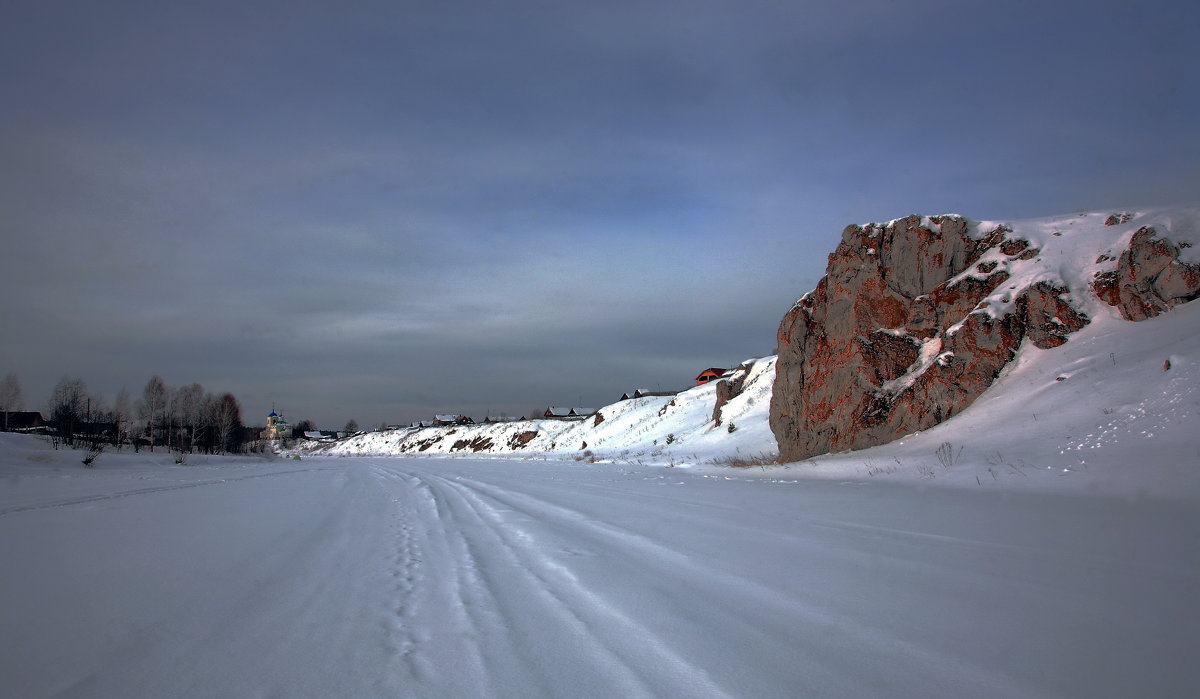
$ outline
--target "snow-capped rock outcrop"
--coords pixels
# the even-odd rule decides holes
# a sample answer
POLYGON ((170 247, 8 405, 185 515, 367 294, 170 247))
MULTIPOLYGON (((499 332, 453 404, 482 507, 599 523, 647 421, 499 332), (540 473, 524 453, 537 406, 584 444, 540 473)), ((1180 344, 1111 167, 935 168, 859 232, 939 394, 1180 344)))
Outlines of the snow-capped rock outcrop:
POLYGON ((1134 233, 1128 248, 1121 254, 1115 270, 1098 273, 1093 282, 1093 291, 1109 305, 1115 306, 1127 320, 1143 320, 1157 315, 1179 304, 1195 299, 1200 293, 1200 267, 1194 254, 1181 259, 1181 255, 1193 247, 1191 241, 1181 240, 1178 244, 1160 236, 1153 226, 1143 226, 1134 233), (1193 260, 1190 265, 1185 259, 1193 260))
POLYGON ((1128 319, 1145 319, 1200 294, 1200 259, 1195 255, 1199 215, 1192 209, 1121 215, 1089 214, 1013 223, 974 222, 957 215, 923 217, 915 215, 882 224, 850 225, 829 260, 825 277, 784 316, 777 333, 778 360, 769 421, 784 461, 799 460, 815 454, 874 446, 938 423, 965 408, 991 384, 1026 340, 1042 350, 1059 346, 1109 303, 1128 319))

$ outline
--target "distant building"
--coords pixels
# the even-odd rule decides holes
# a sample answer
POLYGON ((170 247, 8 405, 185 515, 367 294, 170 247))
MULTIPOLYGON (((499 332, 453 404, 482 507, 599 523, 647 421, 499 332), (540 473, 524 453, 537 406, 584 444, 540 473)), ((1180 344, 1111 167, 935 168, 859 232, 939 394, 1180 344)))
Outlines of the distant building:
POLYGON ((273 441, 283 439, 291 436, 292 428, 285 420, 283 416, 277 413, 273 408, 267 418, 267 426, 260 434, 259 438, 273 441))
POLYGON ((2 413, 2 419, 0 419, 0 429, 8 431, 34 431, 46 426, 43 415, 37 411, 9 411, 2 413))
POLYGON ((720 378, 730 371, 730 370, 723 368, 708 368, 701 372, 695 379, 697 386, 707 383, 720 378))
POLYGON ((570 408, 555 406, 551 406, 543 413, 543 417, 549 419, 560 419, 583 418, 596 414, 596 410, 583 408, 570 408))
POLYGON ((312 430, 303 432, 303 439, 310 441, 318 441, 331 442, 336 440, 340 435, 337 431, 317 430, 312 430))
POLYGON ((435 415, 434 425, 440 426, 463 425, 474 424, 474 422, 470 417, 463 415, 435 415))
POLYGON ((621 401, 639 398, 657 396, 670 396, 675 395, 679 392, 673 391, 651 391, 644 389, 637 389, 636 391, 623 393, 620 399, 621 401))

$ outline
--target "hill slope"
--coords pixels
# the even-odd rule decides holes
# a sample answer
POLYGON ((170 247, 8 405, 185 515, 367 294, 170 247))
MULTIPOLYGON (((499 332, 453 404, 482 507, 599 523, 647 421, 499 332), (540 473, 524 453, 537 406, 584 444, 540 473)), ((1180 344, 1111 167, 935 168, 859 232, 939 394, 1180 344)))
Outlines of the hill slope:
MULTIPOLYGON (((1107 212, 1004 223, 970 223, 975 231, 1002 228, 1026 244, 1012 255, 998 249, 952 277, 950 286, 1002 272, 1007 276, 966 309, 969 318, 996 321, 1017 308, 1018 292, 1045 284, 1086 321, 1049 348, 1026 335, 988 389, 973 403, 943 422, 874 448, 824 455, 777 467, 731 470, 722 464, 770 461, 777 448, 767 422, 777 364, 776 356, 746 362, 736 376, 668 397, 646 397, 602 407, 598 417, 576 422, 550 420, 372 433, 328 445, 305 445, 299 452, 348 456, 416 454, 490 456, 531 459, 579 459, 694 468, 721 477, 773 478, 820 477, 905 481, 976 488, 1058 490, 1200 498, 1200 448, 1193 436, 1200 431, 1200 306, 1191 303, 1140 322, 1127 320, 1128 306, 1097 295, 1105 279, 1139 265, 1121 254, 1148 225, 1170 232, 1180 264, 1200 265, 1200 207, 1185 207, 1125 215, 1115 225, 1107 212), (720 410, 720 425, 713 417, 719 391, 736 393, 720 410)), ((901 393, 936 366, 942 354, 921 348, 915 361, 886 382, 889 389, 901 393)), ((951 336, 962 329, 961 323, 943 331, 951 336)), ((1044 321, 1054 326, 1063 320, 1054 315, 1044 321)))

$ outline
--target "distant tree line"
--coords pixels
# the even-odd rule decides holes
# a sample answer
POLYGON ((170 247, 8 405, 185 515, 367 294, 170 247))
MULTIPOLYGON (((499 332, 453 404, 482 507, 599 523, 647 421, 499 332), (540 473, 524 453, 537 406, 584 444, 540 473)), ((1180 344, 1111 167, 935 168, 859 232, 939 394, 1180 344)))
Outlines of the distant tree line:
MULTIPOLYGON (((123 388, 110 404, 101 394, 90 392, 82 379, 68 376, 61 379, 52 390, 44 416, 53 434, 71 446, 109 444, 119 449, 127 445, 136 449, 162 447, 178 452, 233 453, 243 451, 248 443, 258 438, 243 425, 240 403, 232 393, 209 393, 198 382, 175 388, 168 385, 156 374, 146 384, 140 397, 135 399, 123 388)), ((24 401, 19 382, 14 374, 8 374, 0 384, 0 409, 5 413, 24 411, 24 401)))

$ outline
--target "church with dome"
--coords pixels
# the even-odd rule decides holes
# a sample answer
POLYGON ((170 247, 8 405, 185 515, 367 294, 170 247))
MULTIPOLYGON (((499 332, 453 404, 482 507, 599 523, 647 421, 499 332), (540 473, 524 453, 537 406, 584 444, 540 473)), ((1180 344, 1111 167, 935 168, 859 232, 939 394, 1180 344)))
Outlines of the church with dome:
POLYGON ((277 413, 273 406, 270 413, 267 417, 267 426, 260 434, 260 439, 273 441, 291 437, 291 426, 287 423, 282 415, 277 413))

